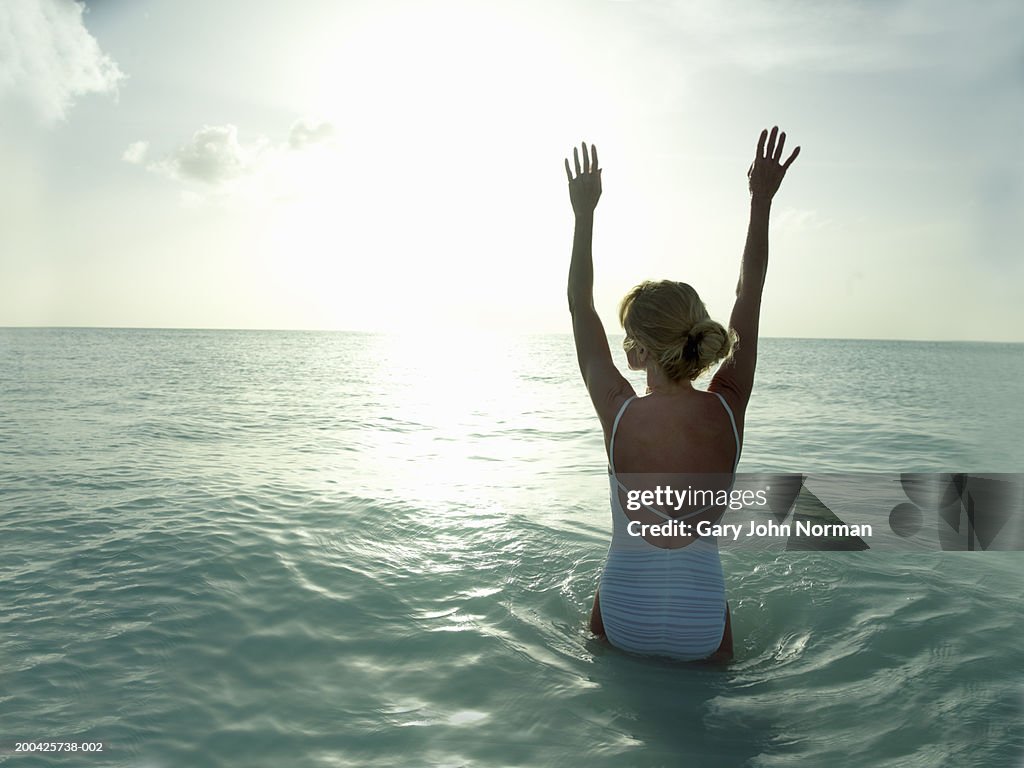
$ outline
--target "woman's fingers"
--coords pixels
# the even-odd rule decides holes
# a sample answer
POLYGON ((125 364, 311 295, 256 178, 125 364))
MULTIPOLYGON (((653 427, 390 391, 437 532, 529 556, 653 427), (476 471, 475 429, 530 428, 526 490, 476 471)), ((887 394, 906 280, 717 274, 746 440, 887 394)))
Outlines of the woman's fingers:
MULTIPOLYGON (((770 160, 777 163, 781 161, 786 139, 786 132, 779 132, 778 126, 774 126, 770 132, 766 129, 762 130, 759 139, 755 164, 760 160, 770 160)), ((782 167, 787 169, 799 153, 798 146, 782 167)))
POLYGON ((766 151, 766 158, 770 159, 774 158, 776 139, 778 130, 777 126, 773 127, 769 136, 766 151))
POLYGON ((796 147, 791 155, 783 165, 782 167, 784 171, 790 166, 800 153, 800 146, 796 147))
MULTIPOLYGON (((581 168, 580 155, 580 148, 574 147, 574 159, 576 178, 584 174, 599 173, 598 159, 596 145, 591 144, 589 151, 585 142, 581 144, 583 152, 583 160, 581 168)), ((571 167, 567 157, 565 160, 565 167, 569 183, 574 180, 571 167)))
POLYGON ((773 158, 777 163, 782 156, 786 135, 784 131, 779 134, 778 142, 776 146, 775 151, 773 158))

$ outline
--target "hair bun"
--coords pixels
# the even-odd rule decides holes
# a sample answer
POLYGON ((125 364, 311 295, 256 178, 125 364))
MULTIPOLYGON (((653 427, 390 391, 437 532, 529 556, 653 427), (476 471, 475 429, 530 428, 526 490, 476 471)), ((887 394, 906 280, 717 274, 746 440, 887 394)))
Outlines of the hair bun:
POLYGON ((697 362, 700 352, 700 343, 704 333, 695 333, 693 328, 687 333, 683 348, 683 358, 697 362))
POLYGON ((719 323, 709 318, 694 323, 688 334, 686 346, 686 355, 688 359, 692 359, 699 370, 703 370, 713 365, 730 354, 733 342, 731 334, 719 323))

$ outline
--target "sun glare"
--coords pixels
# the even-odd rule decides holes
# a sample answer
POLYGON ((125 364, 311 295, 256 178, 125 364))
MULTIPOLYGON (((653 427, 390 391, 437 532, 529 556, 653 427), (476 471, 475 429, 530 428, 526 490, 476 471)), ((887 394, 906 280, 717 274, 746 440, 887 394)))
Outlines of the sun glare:
POLYGON ((463 500, 469 508, 479 509, 480 490, 507 486, 507 461, 541 461, 547 447, 525 435, 513 434, 499 446, 489 437, 494 429, 516 432, 523 421, 516 420, 516 430, 503 422, 483 424, 485 414, 499 412, 517 414, 528 424, 537 408, 528 388, 521 386, 523 372, 536 372, 531 347, 508 335, 480 333, 465 327, 446 333, 431 333, 416 329, 373 337, 364 363, 368 375, 393 403, 400 403, 401 417, 388 422, 391 428, 368 433, 368 449, 378 458, 374 471, 386 471, 400 461, 402 472, 392 472, 386 481, 403 487, 403 493, 418 497, 427 517, 439 510, 448 513, 451 499, 463 500))
POLYGON ((292 293, 318 325, 343 328, 364 327, 397 330, 413 325, 449 325, 457 320, 425 286, 438 286, 466 299, 489 270, 483 259, 515 259, 521 271, 527 259, 544 260, 535 243, 555 243, 565 238, 561 218, 545 222, 530 212, 530 227, 512 225, 530 206, 567 211, 557 173, 565 139, 579 119, 565 104, 564 84, 574 76, 554 37, 512 8, 497 11, 470 4, 412 6, 400 16, 383 13, 363 18, 324 55, 314 99, 337 129, 335 145, 289 160, 280 173, 285 191, 272 210, 273 278, 293 288, 292 293), (548 177, 551 199, 537 202, 548 177))

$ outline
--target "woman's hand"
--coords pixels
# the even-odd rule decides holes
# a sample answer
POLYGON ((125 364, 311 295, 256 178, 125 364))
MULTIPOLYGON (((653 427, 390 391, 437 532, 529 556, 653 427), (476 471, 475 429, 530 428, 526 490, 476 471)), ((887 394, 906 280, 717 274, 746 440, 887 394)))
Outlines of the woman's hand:
POLYGON ((601 194, 601 171, 598 167, 598 159, 595 145, 591 145, 589 156, 586 144, 582 143, 583 165, 581 170, 579 150, 574 148, 574 156, 576 176, 574 179, 567 157, 565 161, 565 169, 568 176, 570 200, 574 213, 577 217, 592 214, 597 204, 601 194))
POLYGON ((780 135, 777 126, 771 129, 770 136, 767 129, 763 130, 759 139, 756 156, 748 171, 749 188, 753 199, 761 201, 770 201, 778 189, 787 170, 799 154, 800 147, 796 148, 784 163, 780 165, 786 135, 783 131, 780 135))

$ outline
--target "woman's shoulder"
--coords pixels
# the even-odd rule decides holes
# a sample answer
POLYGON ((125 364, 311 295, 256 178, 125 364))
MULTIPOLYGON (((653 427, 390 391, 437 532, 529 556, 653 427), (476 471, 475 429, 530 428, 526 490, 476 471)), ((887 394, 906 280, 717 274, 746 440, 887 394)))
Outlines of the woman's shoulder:
POLYGON ((738 423, 742 423, 749 400, 749 393, 735 383, 733 379, 726 375, 722 376, 716 375, 709 384, 707 391, 723 404, 730 414, 738 423))
POLYGON ((750 388, 742 383, 733 365, 723 364, 712 378, 708 386, 707 392, 719 395, 723 398, 737 418, 741 418, 747 406, 751 394, 750 388))
POLYGON ((638 396, 630 384, 611 396, 601 403, 594 401, 594 406, 604 431, 607 440, 629 406, 638 396))

